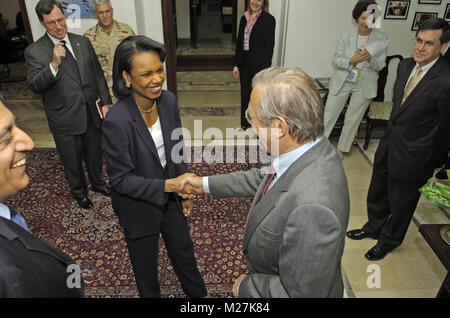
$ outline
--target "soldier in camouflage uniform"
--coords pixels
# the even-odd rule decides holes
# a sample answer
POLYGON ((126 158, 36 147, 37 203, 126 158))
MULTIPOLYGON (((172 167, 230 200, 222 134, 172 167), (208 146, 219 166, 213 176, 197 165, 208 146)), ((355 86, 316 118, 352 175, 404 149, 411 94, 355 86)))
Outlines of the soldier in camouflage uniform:
POLYGON ((107 81, 111 96, 113 100, 113 104, 117 102, 117 100, 112 91, 112 74, 114 54, 117 47, 123 40, 129 36, 134 36, 135 34, 131 27, 126 24, 118 22, 113 19, 113 9, 109 0, 94 0, 94 12, 98 20, 98 24, 91 28, 84 34, 90 41, 95 50, 107 81))

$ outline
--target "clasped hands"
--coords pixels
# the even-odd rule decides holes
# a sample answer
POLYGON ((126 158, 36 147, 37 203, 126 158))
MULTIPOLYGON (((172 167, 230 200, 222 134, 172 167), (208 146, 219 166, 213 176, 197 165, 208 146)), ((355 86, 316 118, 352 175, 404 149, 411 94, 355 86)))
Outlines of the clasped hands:
POLYGON ((203 188, 203 181, 202 177, 200 177, 193 173, 186 173, 175 178, 166 180, 165 188, 165 192, 170 192, 177 193, 185 199, 192 199, 196 194, 200 194, 204 193, 203 188))
MULTIPOLYGON (((198 176, 193 173, 186 173, 175 178, 166 180, 166 192, 172 192, 177 193, 184 199, 188 199, 184 202, 188 201, 192 202, 191 200, 196 194, 200 194, 204 193, 203 186, 203 178, 198 176)), ((238 297, 238 287, 244 278, 245 280, 246 275, 241 275, 235 282, 232 290, 235 297, 238 297)), ((185 208, 183 205, 183 209, 185 208)))
POLYGON ((352 65, 357 64, 359 63, 367 60, 370 61, 372 57, 368 51, 366 50, 368 49, 357 49, 355 53, 351 59, 350 60, 349 64, 352 65))
POLYGON ((184 199, 183 204, 183 212, 187 217, 191 214, 193 206, 192 199, 196 194, 200 194, 204 193, 203 188, 203 182, 202 178, 192 173, 186 173, 175 178, 166 180, 165 185, 165 192, 171 192, 176 193, 184 199))

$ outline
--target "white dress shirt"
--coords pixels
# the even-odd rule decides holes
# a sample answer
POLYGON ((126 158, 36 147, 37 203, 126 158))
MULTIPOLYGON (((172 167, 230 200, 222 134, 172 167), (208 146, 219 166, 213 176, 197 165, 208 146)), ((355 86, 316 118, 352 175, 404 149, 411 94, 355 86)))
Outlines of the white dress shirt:
POLYGON ((0 202, 0 217, 2 217, 6 219, 11 220, 11 216, 10 209, 4 204, 0 202))
MULTIPOLYGON (((422 72, 420 77, 420 81, 432 67, 437 61, 439 58, 438 56, 438 58, 422 67, 422 72)), ((419 66, 416 62, 416 66, 413 69, 411 73, 405 86, 405 88, 406 88, 409 82, 416 72, 416 70, 419 66)))
POLYGON ((164 169, 166 166, 166 160, 164 144, 163 136, 160 122, 160 118, 159 117, 157 121, 150 129, 149 127, 149 131, 152 137, 157 149, 161 164, 164 169))

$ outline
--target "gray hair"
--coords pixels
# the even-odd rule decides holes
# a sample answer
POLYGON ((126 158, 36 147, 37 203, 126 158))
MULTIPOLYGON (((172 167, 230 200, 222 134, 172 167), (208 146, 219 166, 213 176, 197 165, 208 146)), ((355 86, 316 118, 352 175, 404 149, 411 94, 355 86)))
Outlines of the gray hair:
POLYGON ((94 0, 93 3, 94 9, 98 6, 106 3, 110 5, 111 9, 112 7, 110 0, 94 0))
POLYGON ((324 108, 322 100, 311 78, 304 72, 297 68, 272 67, 259 72, 253 79, 253 88, 260 84, 260 104, 256 114, 258 118, 264 125, 269 126, 274 119, 281 116, 287 123, 289 127, 289 134, 297 139, 298 143, 303 143, 314 140, 322 136, 324 131, 324 108))

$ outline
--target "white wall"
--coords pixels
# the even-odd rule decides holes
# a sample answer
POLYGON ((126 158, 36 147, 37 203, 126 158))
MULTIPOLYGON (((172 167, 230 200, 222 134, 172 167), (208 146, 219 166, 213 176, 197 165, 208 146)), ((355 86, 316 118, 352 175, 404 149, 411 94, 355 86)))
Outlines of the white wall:
MULTIPOLYGON (((138 23, 137 33, 141 35, 145 35, 155 40, 163 43, 164 41, 161 1, 159 0, 135 0, 136 6, 135 17, 137 25, 138 23)), ((120 0, 120 3, 131 2, 135 2, 132 0, 120 0)))
MULTIPOLYGON (((286 0, 288 5, 286 41, 282 44, 285 53, 280 64, 290 67, 299 67, 307 72, 312 77, 330 77, 333 72, 332 59, 339 34, 355 25, 351 15, 356 0, 286 0)), ((390 45, 387 55, 400 54, 406 57, 411 56, 416 32, 411 30, 415 12, 438 12, 438 17, 443 17, 447 1, 442 1, 442 5, 430 5, 418 4, 418 0, 412 0, 407 20, 381 20, 381 28, 387 35, 390 41, 390 45)), ((383 18, 387 0, 378 0, 383 18)))
POLYGON ((272 66, 280 66, 282 62, 282 58, 284 49, 284 45, 286 24, 286 10, 288 1, 284 0, 272 0, 270 2, 269 11, 274 17, 276 21, 275 40, 274 52, 272 62, 272 66))

